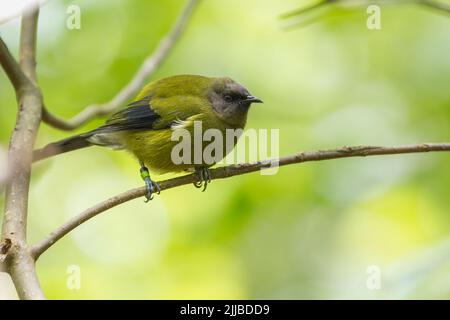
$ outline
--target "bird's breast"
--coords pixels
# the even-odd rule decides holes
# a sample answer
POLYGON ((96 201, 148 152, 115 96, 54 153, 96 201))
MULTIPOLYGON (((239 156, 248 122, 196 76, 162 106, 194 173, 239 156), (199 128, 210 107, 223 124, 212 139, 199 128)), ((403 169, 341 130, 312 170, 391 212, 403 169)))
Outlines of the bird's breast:
POLYGON ((124 140, 126 141, 126 149, 133 153, 137 158, 145 163, 151 170, 159 173, 178 172, 191 169, 197 166, 211 166, 223 159, 235 146, 239 137, 241 128, 233 127, 223 122, 213 119, 203 120, 195 121, 188 125, 183 125, 183 122, 176 122, 169 128, 157 130, 151 130, 127 132, 124 140))

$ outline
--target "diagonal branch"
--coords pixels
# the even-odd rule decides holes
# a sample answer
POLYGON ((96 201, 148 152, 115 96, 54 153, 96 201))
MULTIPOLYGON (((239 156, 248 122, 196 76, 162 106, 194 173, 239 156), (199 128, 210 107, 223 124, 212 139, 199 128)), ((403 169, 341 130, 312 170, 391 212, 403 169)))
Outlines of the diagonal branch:
POLYGON ((23 13, 32 9, 37 6, 41 7, 49 0, 28 0, 20 7, 13 11, 6 14, 1 15, 0 18, 0 25, 4 24, 16 18, 16 17, 20 17, 23 13))
POLYGON ((146 58, 137 72, 127 85, 120 90, 109 102, 87 106, 84 110, 70 120, 64 120, 52 114, 45 108, 43 114, 43 121, 48 124, 56 128, 63 130, 75 130, 92 119, 106 115, 120 108, 129 100, 137 94, 144 84, 147 79, 153 74, 164 61, 172 50, 185 29, 192 15, 200 0, 189 0, 187 5, 169 33, 163 38, 154 52, 146 58))
POLYGON ((321 0, 310 5, 292 10, 280 15, 280 18, 284 20, 290 20, 292 21, 283 28, 287 29, 291 29, 308 25, 316 21, 318 17, 309 19, 303 18, 303 17, 316 12, 323 7, 328 7, 334 5, 340 5, 350 7, 367 6, 371 4, 382 5, 416 4, 434 9, 444 14, 450 14, 450 5, 440 0, 375 0, 371 1, 361 0, 321 0))
POLYGON ((0 36, 0 63, 8 77, 14 88, 17 93, 21 89, 30 84, 30 80, 28 78, 21 69, 19 65, 15 59, 12 55, 4 42, 0 36))
POLYGON ((450 5, 443 2, 431 0, 419 0, 419 2, 418 3, 423 5, 440 11, 444 13, 450 14, 450 5))
MULTIPOLYGON (((447 143, 426 143, 420 144, 389 147, 377 146, 367 146, 345 147, 336 149, 302 152, 289 156, 278 159, 273 159, 251 163, 232 165, 211 170, 211 179, 222 179, 266 169, 273 167, 307 162, 328 160, 342 158, 400 154, 445 151, 450 151, 450 142, 447 143)), ((33 246, 31 250, 34 259, 38 259, 41 254, 63 237, 80 225, 99 214, 107 210, 126 202, 145 195, 146 191, 145 187, 130 190, 110 198, 88 209, 74 217, 51 233, 45 238, 33 246)), ((193 174, 162 181, 158 183, 162 191, 165 190, 192 183, 197 181, 197 176, 193 174)))
POLYGON ((316 9, 318 9, 328 4, 339 1, 340 0, 323 0, 316 3, 312 4, 308 6, 299 8, 285 13, 280 16, 281 19, 285 19, 305 14, 312 11, 316 11, 316 9))

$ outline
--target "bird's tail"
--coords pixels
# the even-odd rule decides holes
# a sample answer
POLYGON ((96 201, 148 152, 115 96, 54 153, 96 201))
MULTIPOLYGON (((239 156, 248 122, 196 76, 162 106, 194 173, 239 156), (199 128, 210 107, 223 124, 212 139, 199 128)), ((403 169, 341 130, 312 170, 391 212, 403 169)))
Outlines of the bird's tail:
POLYGON ((33 163, 53 156, 59 154, 64 153, 83 148, 94 145, 88 140, 93 134, 92 132, 89 132, 67 138, 47 145, 42 149, 34 150, 33 155, 33 163))

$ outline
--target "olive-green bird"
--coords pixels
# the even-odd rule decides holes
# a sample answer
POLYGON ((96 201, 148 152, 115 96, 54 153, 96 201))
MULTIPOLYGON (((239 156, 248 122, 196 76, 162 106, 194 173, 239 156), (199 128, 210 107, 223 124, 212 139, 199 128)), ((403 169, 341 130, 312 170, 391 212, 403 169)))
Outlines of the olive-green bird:
MULTIPOLYGON (((214 164, 204 162, 193 164, 194 162, 175 164, 172 158, 172 149, 179 143, 171 138, 175 130, 186 129, 192 136, 194 132, 194 123, 201 122, 202 130, 213 129, 218 129, 224 137, 227 129, 243 129, 245 125, 249 108, 252 103, 262 103, 262 101, 252 95, 241 85, 227 77, 208 77, 196 75, 178 75, 154 81, 145 86, 133 102, 126 108, 112 115, 104 125, 94 130, 52 143, 34 152, 34 161, 38 161, 51 156, 94 145, 127 150, 137 158, 141 167, 140 171, 147 188, 147 200, 152 199, 154 192, 159 193, 159 187, 150 177, 147 167, 159 173, 176 172, 188 170, 195 170, 199 177, 199 182, 195 186, 205 188, 210 181, 209 167, 214 164)), ((202 149, 207 146, 202 142, 202 149)), ((224 155, 231 150, 225 150, 224 155)))

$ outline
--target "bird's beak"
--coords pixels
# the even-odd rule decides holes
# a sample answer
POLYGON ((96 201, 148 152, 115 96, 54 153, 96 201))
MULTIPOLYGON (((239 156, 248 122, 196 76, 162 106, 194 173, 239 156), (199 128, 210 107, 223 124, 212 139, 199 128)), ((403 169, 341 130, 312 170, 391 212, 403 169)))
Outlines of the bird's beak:
POLYGON ((246 97, 245 101, 252 103, 263 103, 263 101, 262 100, 251 95, 250 95, 246 97))

